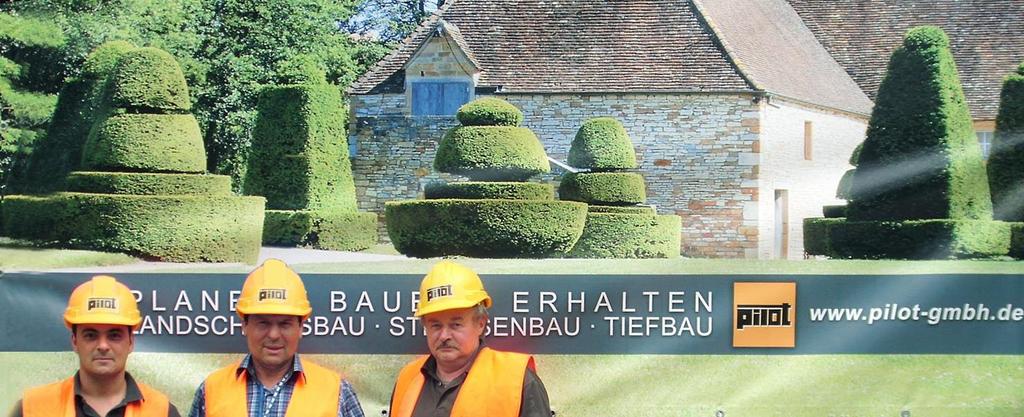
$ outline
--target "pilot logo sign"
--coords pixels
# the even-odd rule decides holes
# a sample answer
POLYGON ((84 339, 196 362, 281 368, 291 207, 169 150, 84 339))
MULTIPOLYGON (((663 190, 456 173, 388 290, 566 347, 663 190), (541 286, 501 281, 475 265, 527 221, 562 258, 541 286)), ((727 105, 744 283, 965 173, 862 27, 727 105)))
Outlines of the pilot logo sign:
POLYGON ((287 291, 283 289, 264 288, 259 290, 258 297, 258 301, 263 301, 268 300, 284 302, 287 298, 287 291))
POLYGON ((88 298, 87 309, 89 312, 96 309, 111 310, 117 310, 118 306, 117 299, 113 298, 92 297, 88 298))
POLYGON ((796 282, 735 282, 734 286, 733 347, 781 347, 790 348, 795 347, 796 282))
POLYGON ((428 302, 436 298, 450 296, 452 295, 452 289, 451 285, 442 285, 444 286, 433 287, 428 289, 426 296, 428 302))

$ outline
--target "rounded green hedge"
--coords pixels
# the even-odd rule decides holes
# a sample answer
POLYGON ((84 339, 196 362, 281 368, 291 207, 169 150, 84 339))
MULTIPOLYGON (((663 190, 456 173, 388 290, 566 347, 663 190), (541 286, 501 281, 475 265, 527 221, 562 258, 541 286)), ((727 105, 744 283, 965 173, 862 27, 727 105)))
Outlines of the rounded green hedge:
POLYGON ((563 176, 559 188, 559 195, 562 200, 579 201, 597 205, 632 205, 644 203, 647 195, 643 178, 640 174, 624 172, 599 172, 597 173, 568 173, 563 176))
POLYGON ((847 221, 836 219, 827 228, 830 256, 841 258, 870 259, 926 259, 981 258, 1006 255, 1010 251, 1011 241, 1011 223, 988 220, 951 220, 947 219, 896 221, 847 221))
POLYGON ((432 183, 427 185, 424 191, 426 199, 496 199, 519 200, 554 200, 554 190, 552 185, 548 184, 524 182, 460 182, 456 183, 432 183))
POLYGON ((531 130, 521 127, 495 126, 460 126, 449 130, 439 144, 433 165, 437 171, 466 176, 475 181, 524 181, 532 176, 550 171, 549 163, 545 152, 538 138, 531 130))
POLYGON ((316 249, 350 251, 362 250, 376 244, 378 238, 377 229, 377 214, 368 212, 267 210, 265 216, 263 231, 263 241, 264 245, 312 247, 316 249))
POLYGON ((205 150, 197 121, 191 114, 119 114, 114 115, 95 125, 90 133, 83 152, 82 166, 86 169, 101 171, 129 171, 199 173, 205 172, 206 166, 205 150))
POLYGON ((557 201, 490 200, 443 199, 413 201, 387 202, 385 208, 387 229, 392 243, 401 254, 417 257, 432 257, 448 255, 462 255, 476 257, 545 257, 568 252, 582 234, 586 218, 586 205, 581 203, 557 201))
POLYGON ((844 218, 803 218, 803 238, 804 252, 809 255, 834 257, 836 255, 832 251, 831 246, 830 227, 835 224, 845 222, 844 218))
POLYGON ((11 196, 4 200, 2 214, 5 234, 12 238, 29 240, 37 243, 64 247, 125 252, 140 257, 172 262, 240 262, 252 264, 257 260, 261 244, 265 200, 259 197, 211 196, 180 195, 174 196, 143 196, 75 193, 57 193, 47 197, 11 196))
POLYGON ((588 207, 588 212, 593 213, 607 213, 630 214, 648 214, 652 215, 656 214, 655 208, 648 206, 612 206, 590 205, 588 207))
POLYGON ((678 258, 681 250, 681 217, 676 215, 633 214, 615 213, 600 213, 590 212, 587 217, 586 224, 582 235, 567 256, 577 258, 678 258))
POLYGON ((465 126, 519 126, 523 121, 524 117, 522 112, 518 108, 504 100, 492 97, 485 97, 470 102, 464 105, 459 108, 456 115, 460 123, 465 126))
POLYGON ((192 107, 187 84, 180 67, 172 55, 158 48, 147 47, 132 50, 124 53, 116 68, 112 79, 110 96, 114 107, 131 108, 165 111, 187 111, 192 107))
POLYGON ((69 174, 66 180, 66 191, 73 192, 105 194, 158 195, 219 195, 224 196, 231 195, 231 177, 223 175, 187 174, 141 173, 109 172, 84 172, 80 171, 69 174))
POLYGON ((122 57, 127 53, 138 48, 130 42, 121 40, 116 40, 103 43, 90 52, 82 65, 81 72, 81 78, 97 80, 104 78, 114 70, 122 57))
POLYGON ((571 145, 568 156, 568 162, 571 166, 596 170, 631 169, 637 168, 637 158, 631 141, 623 125, 616 119, 609 117, 600 117, 587 120, 579 129, 571 145))

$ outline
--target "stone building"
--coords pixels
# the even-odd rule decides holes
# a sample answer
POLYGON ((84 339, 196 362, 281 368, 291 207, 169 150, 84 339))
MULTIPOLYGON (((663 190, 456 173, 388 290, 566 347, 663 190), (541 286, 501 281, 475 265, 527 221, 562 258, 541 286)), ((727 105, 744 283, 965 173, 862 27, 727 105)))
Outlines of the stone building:
MULTIPOLYGON (((842 203, 833 197, 852 150, 863 140, 874 93, 891 50, 899 44, 903 29, 892 29, 870 39, 881 46, 862 51, 884 67, 880 70, 857 58, 856 35, 861 28, 834 24, 836 11, 817 6, 822 2, 791 0, 566 0, 449 0, 397 49, 351 86, 350 141, 360 209, 382 213, 384 201, 421 197, 424 184, 445 178, 431 169, 434 151, 445 130, 456 124, 453 114, 461 104, 481 96, 498 96, 520 107, 525 115, 524 125, 538 134, 549 156, 563 162, 574 134, 586 118, 611 115, 622 121, 633 140, 647 184, 648 200, 659 212, 682 215, 682 251, 684 256, 770 259, 803 257, 801 219, 820 216, 822 205, 842 203)), ((1001 53, 1001 61, 982 73, 1010 72, 1024 56, 1024 46, 1017 44, 1001 53)), ((992 100, 970 96, 998 92, 998 80, 983 79, 978 90, 968 90, 972 108, 992 100)), ((843 0, 854 16, 859 3, 921 4, 925 1, 843 0)), ((1005 1, 1020 14, 1024 1, 1005 1)), ((1013 20, 1018 40, 1022 23, 1013 20)), ((900 24, 915 21, 904 16, 900 24)))

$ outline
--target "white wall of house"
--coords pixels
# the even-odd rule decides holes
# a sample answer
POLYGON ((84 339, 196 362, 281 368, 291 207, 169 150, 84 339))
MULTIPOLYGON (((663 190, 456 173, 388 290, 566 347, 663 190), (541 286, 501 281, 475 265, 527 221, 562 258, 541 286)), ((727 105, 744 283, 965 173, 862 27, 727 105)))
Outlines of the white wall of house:
POLYGON ((758 247, 758 258, 767 259, 782 258, 776 238, 780 233, 776 219, 776 192, 782 190, 788 207, 788 229, 786 233, 787 259, 801 259, 803 255, 802 220, 807 217, 821 217, 823 205, 846 204, 843 200, 836 199, 835 194, 840 178, 849 168, 848 159, 856 146, 864 140, 868 117, 821 108, 772 96, 768 101, 761 104, 762 110, 758 192, 761 197, 753 208, 758 212, 758 229, 761 237, 758 247), (810 128, 810 155, 805 155, 805 136, 810 128))

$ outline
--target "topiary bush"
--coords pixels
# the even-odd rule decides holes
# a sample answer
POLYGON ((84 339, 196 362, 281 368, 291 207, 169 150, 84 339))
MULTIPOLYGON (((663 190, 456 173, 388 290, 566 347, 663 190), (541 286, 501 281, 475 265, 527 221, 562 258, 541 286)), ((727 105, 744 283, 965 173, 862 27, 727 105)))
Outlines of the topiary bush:
POLYGON ((161 172, 198 173, 205 172, 206 162, 201 133, 196 119, 190 114, 136 114, 127 113, 113 115, 96 124, 91 131, 84 150, 82 165, 84 169, 106 171, 138 171, 161 172))
POLYGON ((119 251, 146 258, 175 262, 238 262, 255 263, 259 252, 262 228, 264 199, 257 197, 179 195, 116 195, 73 193, 59 193, 48 197, 10 196, 4 200, 2 214, 5 234, 11 238, 31 240, 41 244, 55 244, 64 247, 119 251))
POLYGON ((835 224, 842 223, 846 219, 838 218, 829 218, 805 218, 803 221, 803 239, 804 251, 807 255, 818 256, 824 256, 835 257, 831 247, 830 227, 835 224))
POLYGON ((845 172, 841 178, 837 188, 836 195, 835 193, 836 198, 844 200, 850 200, 852 197, 851 190, 853 177, 855 174, 856 169, 852 169, 845 172))
POLYGON ((264 224, 262 242, 267 245, 311 247, 321 249, 348 251, 355 251, 368 248, 377 242, 377 217, 375 213, 358 212, 291 210, 267 210, 264 224))
POLYGON ((231 195, 231 184, 229 176, 217 175, 174 174, 158 173, 95 172, 84 172, 80 171, 69 174, 66 181, 66 190, 72 192, 106 194, 165 195, 211 195, 226 196, 231 195))
POLYGON ((1005 255, 1009 252, 1011 235, 1010 223, 980 220, 931 219, 907 221, 840 221, 830 225, 827 229, 831 239, 830 256, 845 258, 874 259, 935 259, 992 257, 1005 255))
POLYGON ((657 214, 654 208, 650 206, 612 206, 588 205, 588 212, 593 213, 609 213, 632 214, 657 214))
POLYGON ((449 130, 439 144, 434 162, 435 171, 467 176, 474 181, 524 181, 535 175, 549 172, 550 168, 545 151, 534 133, 527 128, 504 126, 460 126, 449 130))
POLYGON ((1001 90, 999 110, 996 119, 996 129, 987 166, 992 199, 994 206, 994 217, 997 219, 1016 222, 1024 221, 1024 170, 1020 169, 1024 166, 1024 63, 1022 63, 1013 74, 1006 77, 1001 90))
POLYGON ((147 112, 175 111, 186 112, 191 109, 188 87, 180 67, 172 56, 167 52, 157 48, 146 47, 135 49, 125 52, 119 61, 111 82, 110 95, 112 107, 143 109, 147 112))
POLYGON ((457 183, 431 183, 426 186, 424 192, 426 199, 497 199, 520 200, 554 200, 554 191, 552 186, 548 184, 521 182, 461 182, 457 183))
POLYGON ((582 203, 558 201, 482 200, 445 199, 435 200, 388 202, 385 207, 388 233, 396 249, 403 254, 416 257, 431 257, 457 254, 476 257, 545 257, 568 252, 580 237, 586 220, 587 206, 582 203))
POLYGON ((567 256, 576 258, 678 258, 681 244, 681 217, 673 215, 635 214, 590 212, 587 216, 586 224, 582 235, 567 256))
POLYGON ((268 87, 261 92, 249 163, 244 185, 244 194, 266 196, 269 210, 297 210, 356 211, 356 198, 345 132, 346 117, 340 92, 335 85, 324 84, 320 85, 296 85, 268 87))
POLYGON ((559 188, 559 195, 562 200, 578 201, 601 205, 633 205, 643 203, 647 197, 643 178, 640 174, 619 172, 599 172, 597 173, 568 173, 563 176, 559 188))
POLYGON ((122 40, 115 40, 103 43, 94 49, 86 58, 82 65, 80 76, 81 79, 95 80, 104 80, 113 72, 123 56, 127 53, 138 48, 130 42, 122 40))
POLYGON ((893 54, 879 89, 851 189, 850 221, 937 219, 991 219, 991 204, 985 170, 967 106, 946 35, 938 27, 924 26, 909 30, 902 45, 893 54))
POLYGON ((466 126, 509 126, 513 127, 518 126, 523 122, 524 118, 523 113, 518 108, 504 100, 492 97, 484 97, 465 104, 458 109, 456 115, 461 125, 466 126))
POLYGON ((600 117, 587 120, 579 129, 571 145, 568 156, 568 163, 574 167, 587 168, 593 170, 637 169, 636 155, 626 130, 618 120, 610 117, 600 117))

